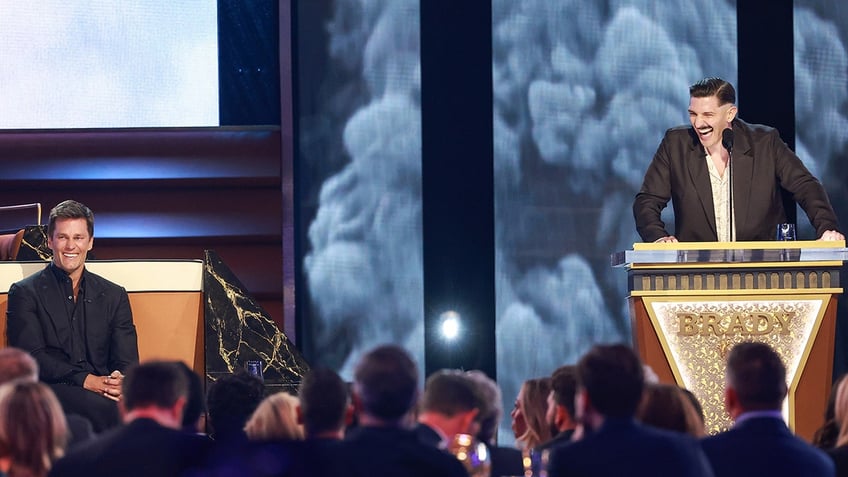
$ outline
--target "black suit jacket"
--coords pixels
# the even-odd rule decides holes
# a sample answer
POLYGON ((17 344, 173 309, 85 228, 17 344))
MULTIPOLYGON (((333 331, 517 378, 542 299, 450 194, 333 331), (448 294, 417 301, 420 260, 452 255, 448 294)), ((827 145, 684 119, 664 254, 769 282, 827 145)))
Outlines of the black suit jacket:
MULTIPOLYGON (((52 271, 46 268, 12 285, 8 295, 7 324, 7 336, 9 345, 21 348, 30 353, 38 362, 41 380, 48 383, 67 383, 81 386, 88 372, 84 367, 72 361, 69 354, 71 330, 65 307, 66 300, 52 271)), ((88 361, 94 369, 94 375, 105 376, 115 370, 125 371, 130 365, 138 362, 137 336, 127 294, 124 288, 86 270, 85 275, 85 341, 88 361)))
POLYGON ((742 421, 728 431, 703 439, 701 445, 708 457, 717 476, 743 476, 760 475, 774 477, 802 477, 806 476, 826 477, 834 475, 834 464, 824 452, 810 445, 793 435, 781 419, 772 417, 756 417, 742 421))
MULTIPOLYGON (((732 158, 733 201, 736 217, 736 241, 775 240, 776 225, 787 221, 781 195, 781 188, 785 189, 804 210, 819 236, 827 230, 838 230, 837 220, 824 188, 780 138, 777 130, 763 125, 752 125, 735 118, 732 124, 734 139, 732 158)), ((675 235, 679 241, 717 241, 717 236, 712 192, 705 152, 692 127, 678 127, 667 131, 645 175, 641 189, 634 200, 633 211, 638 233, 644 241, 651 242, 668 235, 675 235), (673 205, 675 222, 675 232, 670 234, 659 216, 670 199, 673 205)))
POLYGON ((346 473, 347 477, 430 477, 434 476, 445 477, 463 477, 468 475, 463 466, 455 456, 431 446, 421 443, 415 433, 409 430, 396 428, 360 427, 350 432, 346 437, 343 445, 346 473))
POLYGON ((627 476, 634 477, 643 476, 712 477, 713 473, 705 456, 695 439, 685 435, 643 426, 632 419, 615 419, 607 418, 601 428, 577 441, 553 447, 550 452, 548 477, 612 477, 627 476))
POLYGON ((209 440, 203 436, 191 434, 165 427, 150 419, 140 418, 100 435, 88 443, 72 451, 56 462, 49 475, 53 477, 74 477, 78 476, 99 477, 123 477, 178 476, 204 458, 210 444, 209 440))

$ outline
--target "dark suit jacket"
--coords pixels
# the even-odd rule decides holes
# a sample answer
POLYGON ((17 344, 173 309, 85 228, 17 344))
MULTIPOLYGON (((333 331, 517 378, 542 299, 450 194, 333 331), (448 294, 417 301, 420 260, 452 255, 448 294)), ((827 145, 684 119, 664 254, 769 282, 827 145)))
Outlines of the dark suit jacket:
POLYGON ((430 477, 434 476, 447 477, 467 477, 467 472, 457 458, 446 452, 420 442, 414 432, 405 429, 393 428, 361 427, 350 432, 343 443, 344 457, 348 471, 345 475, 349 477, 430 477))
MULTIPOLYGON (((733 202, 736 216, 736 241, 775 240, 776 225, 787 221, 780 190, 785 188, 804 210, 819 236, 826 230, 838 230, 837 220, 824 188, 780 138, 777 130, 766 126, 749 124, 737 119, 732 122, 734 134, 734 146, 732 153, 733 202)), ((643 241, 652 242, 666 235, 675 235, 679 241, 717 241, 717 236, 712 192, 704 150, 692 127, 678 127, 667 131, 645 175, 641 189, 634 200, 633 211, 637 230, 643 241), (674 234, 668 231, 659 217, 670 199, 673 205, 675 221, 674 234)))
MULTIPOLYGON (((88 371, 78 364, 73 362, 69 354, 71 330, 65 307, 65 298, 53 273, 47 268, 12 285, 8 293, 7 334, 9 345, 21 348, 33 355, 39 366, 41 380, 48 383, 68 383, 81 386, 88 371)), ((125 289, 91 272, 85 271, 85 342, 88 352, 88 359, 94 370, 94 375, 105 376, 115 370, 125 371, 130 365, 138 362, 137 336, 127 295, 125 289)))
POLYGON ((556 446, 551 450, 548 471, 548 477, 575 477, 664 476, 687 477, 714 476, 705 456, 695 439, 685 435, 643 426, 632 419, 615 419, 607 418, 601 428, 577 441, 567 444, 556 446))
POLYGON ((194 465, 204 457, 210 442, 207 438, 164 427, 152 420, 141 418, 102 434, 86 444, 72 451, 56 462, 49 475, 53 477, 99 476, 108 477, 121 476, 125 477, 176 476, 181 475, 183 471, 194 465))
POLYGON ((827 453, 834 462, 836 469, 836 477, 843 477, 848 476, 848 446, 842 446, 827 450, 827 453))
POLYGON ((772 477, 800 477, 807 476, 826 477, 834 475, 834 465, 830 458, 822 451, 794 436, 782 420, 774 417, 754 417, 739 423, 728 431, 703 439, 701 445, 708 457, 717 476, 745 476, 760 475, 772 477))

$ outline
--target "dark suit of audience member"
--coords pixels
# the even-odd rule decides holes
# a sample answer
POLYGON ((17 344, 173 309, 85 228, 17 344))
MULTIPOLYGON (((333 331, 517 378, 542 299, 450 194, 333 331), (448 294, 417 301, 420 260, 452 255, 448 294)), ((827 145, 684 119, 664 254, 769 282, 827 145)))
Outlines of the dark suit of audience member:
POLYGON ((496 445, 496 434, 503 413, 502 400, 502 394, 496 382, 490 378, 483 372, 479 370, 466 371, 465 375, 475 384, 476 390, 481 399, 479 411, 475 419, 477 423, 477 438, 488 446, 488 450, 491 457, 491 476, 494 477, 524 475, 523 458, 521 451, 513 447, 503 447, 496 445))
POLYGON ((826 477, 834 475, 834 465, 825 453, 794 436, 784 422, 781 413, 782 403, 787 393, 786 374, 784 365, 777 353, 764 343, 745 342, 735 346, 730 352, 727 359, 725 402, 729 413, 735 421, 733 428, 723 433, 703 439, 702 444, 717 476, 738 476, 767 475, 771 477, 792 476, 826 477))
POLYGON ((580 440, 551 449, 548 470, 549 477, 572 476, 674 476, 678 477, 713 476, 712 471, 696 439, 675 433, 654 429, 638 424, 633 417, 641 398, 644 382, 642 364, 632 350, 622 345, 609 346, 596 346, 583 356, 577 366, 578 386, 575 410, 579 421, 584 427, 585 434, 580 440))
POLYGON ((180 430, 183 409, 187 394, 187 383, 184 374, 175 363, 163 362, 149 362, 130 369, 124 381, 124 396, 121 403, 124 425, 103 434, 57 461, 50 475, 56 477, 70 476, 109 477, 120 476, 124 477, 177 476, 204 458, 208 443, 203 437, 180 430))
POLYGON ((346 475, 352 477, 396 477, 467 476, 467 472, 455 457, 430 445, 421 443, 415 433, 406 429, 417 397, 417 381, 418 373, 415 363, 403 349, 395 346, 381 346, 365 354, 356 366, 354 377, 354 403, 359 415, 359 427, 346 436, 344 444, 346 475))
POLYGON ((87 207, 75 201, 64 201, 51 210, 48 228, 48 245, 53 252, 53 260, 46 268, 12 285, 8 294, 7 328, 8 344, 29 351, 39 364, 41 381, 50 385, 67 413, 81 415, 90 420, 95 430, 99 432, 120 423, 116 402, 120 397, 123 372, 131 365, 138 362, 137 337, 127 294, 124 288, 84 269, 86 256, 93 246, 93 215, 87 207))

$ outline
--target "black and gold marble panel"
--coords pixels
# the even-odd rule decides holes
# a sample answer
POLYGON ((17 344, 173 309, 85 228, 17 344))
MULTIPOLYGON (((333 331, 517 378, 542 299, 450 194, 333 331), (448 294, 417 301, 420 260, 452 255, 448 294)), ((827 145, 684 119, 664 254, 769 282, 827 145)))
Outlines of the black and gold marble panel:
POLYGON ((203 279, 205 299, 205 348, 207 384, 246 365, 247 360, 260 360, 263 364, 263 373, 267 392, 284 390, 295 391, 303 376, 308 370, 308 365, 300 353, 268 314, 247 292, 242 284, 214 251, 206 251, 203 279))
POLYGON ((47 245, 47 240, 46 225, 34 225, 25 227, 25 231, 20 248, 15 260, 20 261, 48 261, 52 259, 52 252, 47 245))

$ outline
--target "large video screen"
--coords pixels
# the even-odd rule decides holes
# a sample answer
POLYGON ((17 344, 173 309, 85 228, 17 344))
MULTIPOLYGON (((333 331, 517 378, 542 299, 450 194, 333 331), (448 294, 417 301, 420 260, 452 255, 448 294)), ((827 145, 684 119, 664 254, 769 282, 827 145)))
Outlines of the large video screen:
POLYGON ((0 8, 0 129, 102 128, 143 127, 219 126, 218 24, 216 0, 40 0, 36 1, 6 1, 0 8))

